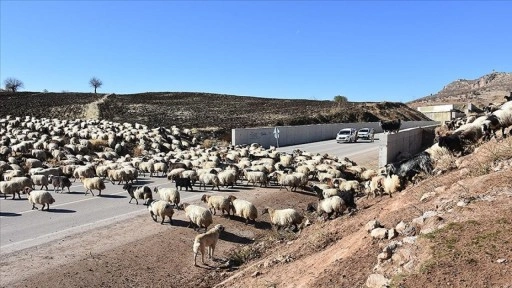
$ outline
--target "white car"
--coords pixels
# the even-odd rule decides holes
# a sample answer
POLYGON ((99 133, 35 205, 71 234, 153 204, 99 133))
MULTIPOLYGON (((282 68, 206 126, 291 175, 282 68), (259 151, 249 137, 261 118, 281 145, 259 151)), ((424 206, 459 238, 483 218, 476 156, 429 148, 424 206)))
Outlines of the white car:
POLYGON ((374 140, 374 135, 375 133, 373 128, 363 128, 358 131, 358 139, 370 140, 372 143, 374 140))
POLYGON ((357 129, 353 128, 344 128, 339 131, 336 137, 336 141, 337 143, 350 142, 357 142, 357 129))

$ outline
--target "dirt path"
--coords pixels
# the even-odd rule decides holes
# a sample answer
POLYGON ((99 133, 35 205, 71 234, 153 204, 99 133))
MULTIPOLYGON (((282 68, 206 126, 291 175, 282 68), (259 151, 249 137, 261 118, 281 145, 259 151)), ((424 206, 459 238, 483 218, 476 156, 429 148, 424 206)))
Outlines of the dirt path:
POLYGON ((100 112, 99 105, 103 103, 111 94, 106 94, 105 96, 98 100, 91 103, 86 106, 84 114, 85 114, 84 117, 86 119, 100 119, 100 112))

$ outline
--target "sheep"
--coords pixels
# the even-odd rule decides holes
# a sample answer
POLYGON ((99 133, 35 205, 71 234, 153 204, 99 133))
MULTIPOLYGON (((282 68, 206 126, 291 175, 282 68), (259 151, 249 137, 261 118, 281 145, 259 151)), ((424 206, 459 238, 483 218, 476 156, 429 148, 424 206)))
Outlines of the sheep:
POLYGON ((393 175, 391 176, 387 176, 383 181, 383 188, 384 192, 389 194, 390 197, 392 197, 392 194, 396 192, 400 191, 401 187, 401 183, 400 179, 398 175, 393 175))
POLYGON ((129 181, 128 176, 125 170, 121 169, 112 169, 107 171, 107 176, 110 180, 112 184, 115 184, 115 180, 119 182, 116 184, 120 185, 123 181, 126 183, 130 182, 129 181))
POLYGON ((185 187, 187 192, 190 187, 191 192, 192 190, 193 192, 192 182, 191 184, 191 180, 189 177, 181 178, 183 177, 179 177, 175 178, 176 189, 179 187, 181 191, 183 187, 185 187))
POLYGON ((204 173, 199 175, 199 181, 200 185, 199 189, 201 189, 201 186, 204 186, 204 190, 206 190, 206 185, 212 185, 212 189, 213 191, 216 186, 219 191, 220 191, 220 186, 219 188, 220 183, 219 179, 217 175, 212 173, 204 173))
POLYGON ((387 178, 383 175, 378 175, 373 177, 372 177, 371 181, 370 179, 369 190, 367 195, 367 199, 369 197, 371 193, 376 197, 378 192, 380 196, 381 195, 382 195, 384 183, 384 179, 387 178))
POLYGON ((330 197, 333 197, 337 196, 341 198, 344 202, 346 206, 352 209, 356 209, 358 207, 357 206, 354 199, 354 193, 351 192, 353 191, 346 191, 334 190, 338 193, 335 194, 334 191, 330 191, 332 188, 323 189, 316 185, 314 185, 313 188, 314 191, 317 195, 319 199, 326 199, 330 197))
POLYGON ((154 170, 158 177, 158 173, 161 172, 163 177, 167 171, 168 168, 166 163, 157 162, 159 163, 154 163, 154 170))
POLYGON ((174 204, 177 208, 180 202, 180 194, 177 189, 173 188, 161 188, 155 187, 153 191, 157 194, 158 194, 161 200, 164 200, 174 204))
POLYGON ((45 175, 33 175, 29 178, 31 178, 35 189, 35 185, 39 185, 41 186, 40 191, 44 186, 47 191, 48 189, 48 183, 49 185, 48 177, 45 175))
MULTIPOLYGON (((76 181, 76 179, 88 178, 92 178, 95 177, 95 169, 91 166, 78 166, 73 172, 74 181, 76 181)), ((59 176, 62 174, 52 173, 50 174, 59 176)))
POLYGON ((20 185, 20 183, 15 181, 0 181, 0 193, 4 194, 4 199, 8 198, 7 197, 7 194, 12 194, 13 196, 13 200, 15 199, 15 195, 17 194, 19 199, 21 199, 20 192, 20 191, 22 188, 20 185))
POLYGON ((153 220, 154 220, 156 223, 159 216, 162 218, 161 223, 163 225, 166 215, 169 219, 169 221, 171 225, 173 224, 172 219, 173 213, 174 215, 174 210, 172 206, 169 202, 162 200, 154 200, 150 199, 148 202, 148 209, 153 220))
POLYGON ((278 210, 267 207, 262 210, 262 215, 267 213, 269 214, 271 223, 276 231, 283 227, 288 228, 286 227, 294 226, 294 230, 299 230, 299 225, 303 222, 304 216, 299 213, 294 209, 291 208, 278 210))
POLYGON ((186 169, 184 168, 178 168, 171 170, 167 175, 167 179, 171 181, 178 177, 179 177, 182 172, 186 171, 186 169))
POLYGON ((201 200, 202 201, 207 204, 208 207, 211 212, 213 212, 213 215, 216 215, 216 209, 221 210, 221 212, 224 216, 224 212, 227 212, 228 216, 230 216, 230 205, 231 203, 229 199, 223 196, 217 195, 209 196, 211 195, 203 194, 201 200))
POLYGON ((247 181, 247 186, 249 183, 253 183, 253 187, 256 183, 260 183, 260 187, 265 186, 263 187, 267 187, 268 180, 267 179, 267 175, 265 172, 261 171, 246 171, 245 174, 247 181))
POLYGON ((105 189, 105 184, 103 180, 100 177, 86 178, 84 176, 80 176, 80 180, 83 184, 86 190, 84 195, 87 195, 87 192, 90 191, 93 197, 94 196, 95 196, 92 190, 99 190, 98 196, 101 196, 101 191, 105 189))
POLYGON ((411 182, 413 177, 422 172, 429 174, 432 174, 433 168, 432 160, 428 152, 423 151, 417 154, 409 159, 398 162, 392 163, 386 165, 386 171, 388 176, 395 175, 395 174, 402 178, 411 182))
MULTIPOLYGON (((199 206, 195 205, 191 205, 187 203, 182 203, 179 207, 185 211, 186 216, 189 220, 189 224, 188 227, 194 226, 194 225, 197 226, 197 229, 205 228, 205 233, 209 225, 213 224, 213 218, 212 214, 209 209, 199 206)), ((194 227, 194 231, 196 228, 194 227)))
POLYGON ((20 191, 26 187, 32 187, 34 186, 33 183, 32 179, 31 179, 27 177, 14 177, 10 180, 19 183, 20 191))
POLYGON ((128 183, 123 186, 123 189, 127 191, 131 197, 129 204, 134 198, 136 201, 137 206, 138 204, 138 199, 141 199, 145 201, 144 205, 148 205, 147 204, 148 201, 153 199, 152 196, 152 192, 149 186, 133 186, 132 184, 128 183))
POLYGON ((484 139, 490 139, 491 131, 495 137, 496 131, 501 128, 503 138, 506 138, 505 129, 512 125, 512 107, 509 109, 501 109, 497 110, 490 115, 488 115, 486 119, 482 124, 482 130, 484 133, 484 139))
POLYGON ((25 194, 28 194, 27 198, 30 204, 32 204, 32 210, 37 209, 38 211, 38 208, 34 205, 38 204, 42 205, 42 207, 41 211, 44 211, 45 204, 47 207, 46 211, 49 211, 49 206, 55 202, 55 200, 50 193, 51 192, 40 190, 32 190, 31 188, 27 187, 26 186, 25 190, 25 194))
POLYGON ((258 217, 258 213, 256 207, 250 202, 245 200, 239 199, 232 195, 228 196, 228 198, 231 203, 231 207, 233 214, 243 218, 246 220, 245 223, 247 225, 250 219, 251 220, 256 224, 256 218, 258 217))
MULTIPOLYGON (((323 199, 319 198, 316 210, 319 216, 321 216, 325 213, 327 217, 324 216, 324 220, 328 220, 333 214, 337 217, 342 215, 347 208, 347 207, 343 200, 338 196, 334 196, 327 198, 323 199)), ((314 209, 313 205, 310 203, 307 210, 311 211, 314 209)))
POLYGON ((52 183, 52 184, 54 188, 54 192, 58 192, 56 190, 58 186, 60 189, 62 193, 65 186, 66 187, 68 188, 68 192, 70 192, 70 187, 72 184, 70 180, 65 176, 58 176, 50 175, 49 178, 49 182, 52 183))
POLYGON ((191 184, 194 185, 198 179, 198 175, 197 171, 193 170, 184 170, 180 175, 181 178, 190 178, 191 184))
POLYGON ((211 229, 207 232, 200 234, 195 237, 193 246, 194 262, 194 266, 198 266, 196 260, 198 252, 201 252, 201 259, 203 264, 205 264, 204 260, 205 250, 207 249, 209 259, 213 259, 214 250, 219 238, 220 233, 225 230, 221 224, 217 224, 211 229))
POLYGON ((225 187, 231 186, 233 188, 237 178, 236 173, 236 171, 232 170, 227 170, 220 172, 217 176, 219 180, 219 184, 225 187))
POLYGON ((399 119, 395 120, 387 121, 380 120, 379 124, 382 129, 383 129, 384 133, 398 133, 401 126, 401 120, 399 119))

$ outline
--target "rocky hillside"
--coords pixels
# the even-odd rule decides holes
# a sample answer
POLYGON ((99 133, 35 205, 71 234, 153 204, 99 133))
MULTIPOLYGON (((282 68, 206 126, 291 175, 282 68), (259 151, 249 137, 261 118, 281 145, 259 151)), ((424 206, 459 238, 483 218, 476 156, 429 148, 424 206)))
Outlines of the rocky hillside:
POLYGON ((402 103, 359 103, 355 102, 337 103, 329 101, 276 99, 203 93, 183 92, 164 92, 118 95, 98 95, 86 93, 44 93, 24 92, 14 93, 1 92, 0 97, 0 115, 31 116, 69 119, 84 118, 100 118, 119 122, 142 123, 151 127, 175 125, 182 128, 197 128, 229 132, 233 128, 265 126, 374 121, 399 118, 403 120, 427 120, 424 115, 402 103))
POLYGON ((408 103, 406 104, 414 108, 422 106, 441 104, 466 104, 470 102, 480 107, 486 106, 490 103, 494 103, 498 104, 505 101, 504 96, 509 96, 512 92, 512 73, 498 72, 493 72, 474 80, 460 79, 450 83, 437 93, 433 95, 428 96, 408 103))

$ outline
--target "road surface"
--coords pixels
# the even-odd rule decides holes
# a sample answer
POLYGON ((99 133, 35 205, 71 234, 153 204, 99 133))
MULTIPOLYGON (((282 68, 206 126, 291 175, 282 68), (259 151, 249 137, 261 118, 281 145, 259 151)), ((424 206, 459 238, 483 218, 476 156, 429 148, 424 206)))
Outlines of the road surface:
MULTIPOLYGON (((85 190, 81 182, 75 181, 71 188, 71 193, 52 193, 56 201, 50 208, 50 212, 35 210, 31 210, 31 205, 23 194, 21 200, 0 199, 0 254, 5 254, 66 237, 73 234, 121 221, 129 221, 133 216, 149 213, 146 206, 142 205, 143 201, 139 199, 139 205, 132 204, 128 204, 130 198, 127 192, 122 189, 122 185, 114 185, 106 180, 106 190, 102 191, 102 196, 83 195, 85 190)), ((280 151, 291 152, 295 149, 322 154, 326 153, 343 157, 348 157, 361 165, 369 167, 361 163, 377 163, 378 155, 378 142, 360 141, 356 143, 350 143, 338 144, 333 140, 277 148, 280 151)), ((139 178, 140 183, 152 187, 175 187, 165 177, 139 178)), ((181 202, 198 200, 203 192, 198 190, 190 191, 181 190, 181 202)), ((97 191, 93 192, 97 195, 97 191)))

